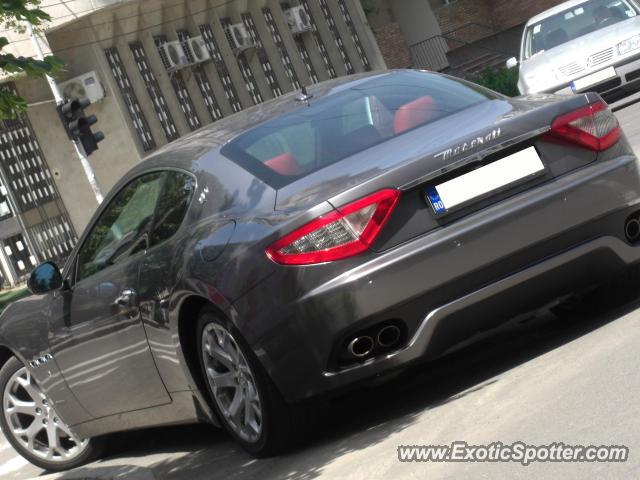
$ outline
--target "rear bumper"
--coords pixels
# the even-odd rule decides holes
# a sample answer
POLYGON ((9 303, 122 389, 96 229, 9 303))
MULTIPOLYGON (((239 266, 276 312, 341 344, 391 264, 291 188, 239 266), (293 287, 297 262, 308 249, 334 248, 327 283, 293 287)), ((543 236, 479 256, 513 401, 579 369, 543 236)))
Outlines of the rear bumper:
POLYGON ((609 161, 599 162, 497 204, 386 252, 370 253, 340 264, 341 271, 336 272, 337 264, 300 268, 282 268, 235 304, 238 325, 285 398, 292 402, 346 386, 427 358, 432 358, 481 331, 489 329, 518 314, 532 310, 566 294, 586 288, 618 274, 626 267, 640 260, 640 248, 626 243, 623 223, 631 213, 640 210, 640 173, 635 156, 624 156, 609 161), (401 350, 342 370, 333 367, 332 360, 336 347, 356 331, 389 319, 399 319, 407 325, 408 341, 401 350))
MULTIPOLYGON (((611 103, 634 93, 640 90, 640 57, 635 57, 630 60, 625 60, 625 62, 614 65, 617 75, 616 77, 603 82, 576 93, 582 93, 587 91, 599 93, 607 102, 611 103)), ((569 94, 574 94, 569 83, 560 88, 556 87, 551 91, 546 93, 569 94)))

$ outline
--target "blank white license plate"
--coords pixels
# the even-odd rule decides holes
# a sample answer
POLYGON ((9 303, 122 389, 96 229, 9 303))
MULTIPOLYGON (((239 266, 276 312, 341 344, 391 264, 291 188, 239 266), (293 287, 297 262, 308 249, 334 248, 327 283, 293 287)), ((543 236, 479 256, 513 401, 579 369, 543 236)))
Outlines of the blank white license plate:
POLYGON ((427 189, 427 196, 436 214, 443 214, 452 208, 496 191, 544 171, 545 167, 534 146, 521 151, 443 183, 427 189))
POLYGON ((610 79, 616 77, 617 75, 615 68, 613 66, 608 68, 587 76, 572 82, 572 89, 575 91, 580 91, 597 84, 610 79))

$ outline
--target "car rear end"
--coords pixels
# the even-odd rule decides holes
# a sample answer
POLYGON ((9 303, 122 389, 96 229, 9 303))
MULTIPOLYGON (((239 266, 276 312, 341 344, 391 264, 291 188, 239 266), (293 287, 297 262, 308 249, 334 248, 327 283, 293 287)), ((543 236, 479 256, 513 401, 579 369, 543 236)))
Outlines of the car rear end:
MULTIPOLYGON (((616 276, 640 258, 636 243, 640 236, 640 176, 637 161, 614 116, 598 95, 507 99, 461 81, 426 73, 396 72, 358 86, 354 91, 392 109, 392 118, 370 107, 366 122, 388 136, 367 146, 365 129, 358 133, 361 142, 358 151, 325 166, 292 165, 293 151, 283 152, 272 146, 261 164, 274 166, 279 183, 276 211, 281 221, 260 244, 275 273, 234 304, 242 330, 286 399, 293 402, 442 354, 450 348, 513 317, 616 276), (270 161, 287 154, 287 161, 270 161)), ((338 96, 325 102, 349 105, 345 98, 338 96)), ((341 137, 334 135, 332 149, 340 148, 341 137)))

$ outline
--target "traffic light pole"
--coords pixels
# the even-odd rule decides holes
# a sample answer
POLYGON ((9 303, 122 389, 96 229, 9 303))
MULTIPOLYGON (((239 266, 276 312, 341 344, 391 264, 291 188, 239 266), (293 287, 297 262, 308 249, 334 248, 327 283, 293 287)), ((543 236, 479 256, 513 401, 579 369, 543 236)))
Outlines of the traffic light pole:
MULTIPOLYGON (((72 141, 85 173, 96 199, 99 205, 101 204, 104 198, 97 182, 95 174, 89 162, 82 145, 78 142, 72 141)), ((27 31, 35 49, 37 58, 43 61, 44 57, 44 54, 37 38, 33 31, 31 24, 27 22, 27 31)), ((64 99, 55 81, 52 77, 47 75, 47 80, 57 105, 60 105, 64 103, 64 99)))

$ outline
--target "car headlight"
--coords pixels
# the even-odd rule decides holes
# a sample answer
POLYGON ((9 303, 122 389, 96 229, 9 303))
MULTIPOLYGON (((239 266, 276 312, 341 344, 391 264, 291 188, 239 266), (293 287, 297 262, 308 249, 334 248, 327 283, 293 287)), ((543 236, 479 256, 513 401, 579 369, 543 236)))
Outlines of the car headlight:
POLYGON ((640 48, 640 35, 636 35, 619 43, 617 47, 620 55, 624 55, 631 51, 636 50, 640 48))

